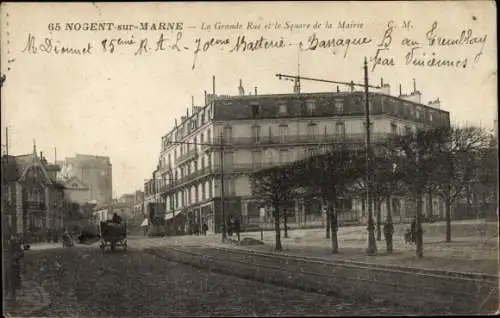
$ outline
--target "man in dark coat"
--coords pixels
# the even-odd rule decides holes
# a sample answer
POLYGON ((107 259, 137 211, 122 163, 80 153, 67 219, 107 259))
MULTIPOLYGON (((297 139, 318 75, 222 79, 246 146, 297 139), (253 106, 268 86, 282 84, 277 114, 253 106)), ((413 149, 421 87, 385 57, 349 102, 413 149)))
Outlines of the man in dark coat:
POLYGON ((113 223, 120 224, 121 222, 121 218, 116 212, 113 214, 112 221, 113 223))
POLYGON ((240 222, 238 218, 235 218, 233 224, 234 230, 237 235, 238 241, 240 241, 240 222))

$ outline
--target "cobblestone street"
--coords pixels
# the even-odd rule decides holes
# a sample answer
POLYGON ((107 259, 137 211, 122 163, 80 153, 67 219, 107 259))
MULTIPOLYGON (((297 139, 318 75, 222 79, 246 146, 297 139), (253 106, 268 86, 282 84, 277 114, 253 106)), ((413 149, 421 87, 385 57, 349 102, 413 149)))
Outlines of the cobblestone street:
POLYGON ((25 257, 24 296, 19 298, 17 305, 7 304, 7 313, 15 317, 76 317, 119 317, 202 316, 241 315, 245 316, 282 315, 354 315, 385 312, 389 314, 397 312, 389 308, 376 308, 372 305, 365 305, 342 299, 280 287, 196 269, 189 266, 172 263, 143 252, 142 248, 156 244, 142 240, 142 244, 137 244, 126 252, 120 251, 103 253, 95 246, 79 246, 70 249, 46 248, 28 252, 25 257))

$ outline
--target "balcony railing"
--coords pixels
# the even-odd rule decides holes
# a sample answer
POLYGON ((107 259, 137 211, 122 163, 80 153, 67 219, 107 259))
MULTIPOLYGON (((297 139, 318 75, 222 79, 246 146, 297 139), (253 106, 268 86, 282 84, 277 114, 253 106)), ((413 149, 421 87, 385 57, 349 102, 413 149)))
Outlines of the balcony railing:
MULTIPOLYGON (((331 134, 323 135, 319 134, 274 136, 262 136, 258 138, 254 137, 236 137, 228 139, 224 139, 224 146, 251 146, 256 147, 262 145, 262 146, 273 145, 304 145, 311 144, 316 145, 321 144, 342 143, 359 142, 364 141, 366 137, 366 133, 348 133, 344 134, 331 134)), ((383 140, 393 134, 388 132, 386 133, 372 133, 370 138, 374 141, 383 140)), ((214 144, 220 144, 221 142, 220 136, 214 140, 214 144)))
POLYGON ((196 149, 192 149, 181 155, 177 158, 177 164, 180 164, 185 161, 195 157, 197 154, 197 149, 195 148, 196 149))

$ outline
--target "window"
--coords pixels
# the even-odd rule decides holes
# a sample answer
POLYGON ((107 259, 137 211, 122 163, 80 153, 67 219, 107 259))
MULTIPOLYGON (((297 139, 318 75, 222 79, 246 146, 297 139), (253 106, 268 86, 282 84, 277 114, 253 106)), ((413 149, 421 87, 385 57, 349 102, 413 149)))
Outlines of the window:
POLYGON ((278 102, 277 105, 278 110, 278 114, 282 115, 286 115, 287 113, 287 106, 285 102, 278 102))
POLYGON ((205 167, 205 156, 203 155, 201 159, 201 169, 204 169, 205 167))
POLYGON ((202 113, 201 116, 201 125, 204 125, 205 123, 205 113, 202 113))
POLYGON ((412 130, 411 127, 407 126, 405 128, 405 135, 410 135, 412 134, 412 130))
POLYGON ((288 134, 288 126, 284 124, 282 124, 279 126, 280 134, 280 138, 281 142, 285 142, 288 134))
POLYGON ((307 112, 311 114, 315 112, 316 108, 316 102, 313 100, 309 100, 306 102, 307 112))
POLYGON ((200 135, 200 144, 203 144, 204 142, 204 135, 202 132, 200 135))
POLYGON ((256 151, 252 151, 252 156, 251 161, 252 159, 252 165, 254 168, 258 168, 261 166, 262 158, 262 154, 260 150, 254 150, 256 151))
POLYGON ((224 142, 227 143, 231 143, 232 141, 232 127, 228 126, 224 127, 223 130, 224 142))
POLYGON ((310 156, 314 156, 316 153, 316 148, 309 148, 306 150, 308 155, 310 156))
POLYGON ((280 163, 285 163, 289 162, 289 151, 287 150, 280 150, 280 163))
POLYGON ((308 124, 308 135, 311 136, 317 136, 319 132, 318 131, 319 129, 317 124, 312 122, 308 124))
POLYGON ((433 119, 433 112, 431 111, 429 111, 429 119, 432 123, 433 119))
POLYGON ((336 100, 335 103, 335 112, 338 113, 343 113, 344 110, 343 105, 344 107, 343 102, 343 100, 336 100))
POLYGON ((252 137, 254 142, 259 142, 261 138, 261 127, 259 126, 252 126, 252 137))
POLYGON ((210 179, 208 182, 208 191, 209 199, 213 197, 213 191, 212 182, 210 179))
POLYGON ((345 137, 345 124, 341 122, 340 122, 336 124, 336 135, 342 138, 345 137))
POLYGON ((227 195, 234 195, 235 193, 235 180, 232 178, 225 178, 224 181, 224 194, 227 195))
POLYGON ((254 117, 254 118, 259 116, 260 114, 260 106, 257 104, 251 104, 252 117, 254 117))
POLYGON ((391 133, 393 134, 397 134, 397 127, 396 123, 391 123, 391 133))
POLYGON ((211 131, 209 128, 207 131, 207 142, 210 143, 211 143, 211 131))
POLYGON ((226 151, 225 153, 224 151, 224 168, 229 169, 233 166, 233 153, 231 152, 226 151))
POLYGON ((198 137, 194 137, 194 141, 193 148, 196 149, 198 145, 197 138, 198 137))

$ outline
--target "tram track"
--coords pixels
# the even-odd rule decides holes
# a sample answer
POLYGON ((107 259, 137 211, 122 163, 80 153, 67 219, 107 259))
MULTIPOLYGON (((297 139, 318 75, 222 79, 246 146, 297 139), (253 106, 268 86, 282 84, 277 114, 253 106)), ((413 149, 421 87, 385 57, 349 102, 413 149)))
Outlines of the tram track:
POLYGON ((192 247, 188 248, 164 247, 160 249, 148 249, 148 252, 165 259, 213 271, 281 286, 338 297, 354 297, 360 300, 387 306, 398 306, 404 304, 421 312, 424 307, 431 313, 477 313, 482 311, 488 298, 498 296, 498 282, 496 285, 490 280, 466 278, 434 274, 419 273, 383 268, 376 268, 360 264, 330 263, 303 258, 216 247, 192 247))

